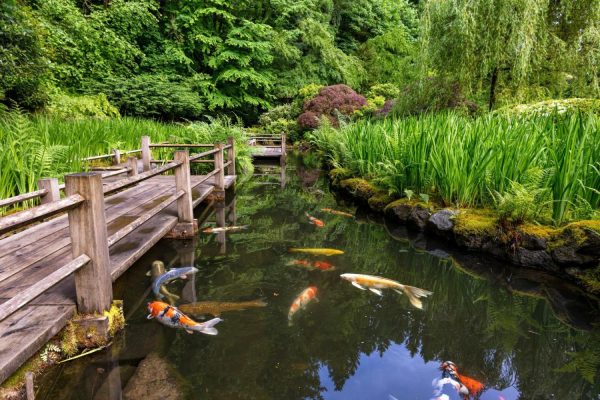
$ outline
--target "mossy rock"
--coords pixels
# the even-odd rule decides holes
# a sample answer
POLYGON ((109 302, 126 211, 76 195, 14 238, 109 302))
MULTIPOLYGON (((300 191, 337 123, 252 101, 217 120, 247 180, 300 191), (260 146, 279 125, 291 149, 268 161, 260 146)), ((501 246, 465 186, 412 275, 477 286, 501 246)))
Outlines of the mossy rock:
POLYGON ((519 226, 516 230, 520 237, 520 246, 529 250, 546 250, 548 243, 556 234, 557 230, 551 227, 547 226, 526 223, 519 226))
POLYGON ((424 209, 431 209, 430 205, 419 200, 406 198, 402 198, 389 203, 384 209, 385 213, 389 216, 397 219, 402 222, 405 222, 409 220, 412 211, 415 207, 419 206, 424 209))
POLYGON ((594 268, 588 270, 579 275, 578 277, 580 281, 585 287, 587 289, 591 292, 595 294, 600 294, 600 263, 598 266, 594 268))
POLYGON ((595 264, 600 261, 600 220, 585 220, 571 223, 562 228, 552 236, 548 243, 548 249, 551 253, 554 260, 560 264, 576 264, 580 265, 595 264))
POLYGON ((362 201, 367 202, 369 198, 376 194, 379 191, 373 185, 366 180, 361 178, 349 178, 351 179, 346 179, 340 182, 340 187, 345 190, 351 195, 362 201))
POLYGON ((497 216, 492 212, 488 210, 473 210, 461 210, 455 218, 454 235, 458 244, 465 247, 479 249, 483 247, 489 242, 494 240, 498 233, 497 216))
POLYGON ((393 198, 385 192, 382 191, 377 193, 368 199, 368 203, 370 208, 375 211, 379 212, 383 212, 387 205, 393 201, 393 198))
POLYGON ((343 168, 336 168, 331 170, 330 169, 329 176, 330 178, 334 186, 340 185, 339 184, 341 180, 347 179, 352 177, 352 173, 349 169, 343 168))

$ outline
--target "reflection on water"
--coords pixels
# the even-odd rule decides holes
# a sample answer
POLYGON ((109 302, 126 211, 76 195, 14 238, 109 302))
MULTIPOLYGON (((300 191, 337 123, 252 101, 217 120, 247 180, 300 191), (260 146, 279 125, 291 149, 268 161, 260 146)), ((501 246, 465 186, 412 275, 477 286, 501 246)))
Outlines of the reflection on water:
POLYGON ((440 377, 439 364, 446 359, 456 362, 461 372, 484 382, 488 388, 480 399, 597 399, 599 394, 600 331, 592 325, 599 315, 592 301, 568 284, 539 272, 502 267, 488 258, 462 254, 401 230, 368 221, 370 217, 353 219, 320 212, 323 207, 354 211, 350 205, 336 204, 313 160, 306 161, 290 158, 283 189, 280 174, 260 176, 237 188, 236 198, 215 206, 210 220, 218 224, 250 225, 250 230, 224 235, 200 235, 194 242, 163 241, 121 278, 115 288, 115 298, 124 298, 128 324, 124 333, 105 354, 80 359, 52 371, 41 383, 41 399, 118 399, 122 392, 123 398, 198 399, 384 399, 431 399, 433 379, 440 377), (262 299, 268 306, 223 313, 218 336, 192 335, 146 320, 145 302, 153 300, 146 272, 156 258, 173 267, 195 265, 200 271, 192 280, 172 282, 167 288, 181 297, 178 303, 209 301, 235 302, 262 299), (381 296, 356 289, 338 277, 345 272, 379 275, 435 292, 424 301, 425 310, 412 308, 405 297, 390 291, 381 296), (287 313, 294 298, 308 286, 318 287, 318 300, 294 315, 294 323, 288 327, 287 313), (288 247, 330 247, 344 250, 346 254, 328 257, 288 254, 288 247), (328 262, 336 266, 335 272, 287 265, 298 258, 328 262), (323 229, 313 226, 304 216, 305 210, 325 222, 323 229))

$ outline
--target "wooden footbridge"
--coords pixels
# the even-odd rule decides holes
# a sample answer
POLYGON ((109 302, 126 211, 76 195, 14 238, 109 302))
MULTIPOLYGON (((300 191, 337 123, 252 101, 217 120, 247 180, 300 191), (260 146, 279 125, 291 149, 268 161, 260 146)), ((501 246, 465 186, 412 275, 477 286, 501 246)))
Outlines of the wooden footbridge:
POLYGON ((63 328, 74 314, 100 314, 109 308, 112 300, 112 283, 146 252, 163 237, 186 238, 194 236, 199 228, 193 214, 194 207, 205 201, 223 201, 226 189, 236 183, 233 139, 229 139, 227 144, 151 144, 149 137, 142 137, 142 148, 127 153, 141 153, 141 160, 130 156, 125 163, 120 163, 121 152, 86 159, 112 158, 114 166, 99 172, 78 173, 65 176, 65 184, 59 185, 57 179, 44 179, 39 182, 39 190, 0 201, 0 207, 40 199, 37 206, 0 218, 0 383, 4 380, 63 328), (172 160, 152 160, 152 149, 156 153, 165 154, 168 149, 175 149, 172 160), (207 149, 194 155, 188 151, 207 149), (193 174, 197 168, 204 172, 193 174))
POLYGON ((281 136, 254 136, 250 137, 248 142, 251 148, 253 158, 279 158, 280 160, 284 160, 286 156, 286 135, 281 133, 281 136))

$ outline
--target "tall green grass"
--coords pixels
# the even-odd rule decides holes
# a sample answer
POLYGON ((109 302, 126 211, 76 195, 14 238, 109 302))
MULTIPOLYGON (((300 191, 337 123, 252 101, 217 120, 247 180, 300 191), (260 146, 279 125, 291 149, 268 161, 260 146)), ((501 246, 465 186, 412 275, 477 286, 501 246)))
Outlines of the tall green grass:
POLYGON ((541 209, 539 215, 558 224, 596 212, 600 204, 600 118, 594 115, 575 114, 517 118, 503 117, 490 115, 474 119, 452 114, 432 114, 406 119, 388 119, 373 121, 360 121, 337 130, 325 126, 311 135, 312 141, 326 152, 333 165, 349 168, 360 175, 377 181, 391 192, 400 194, 409 189, 415 192, 429 194, 445 205, 468 206, 494 206, 494 192, 502 195, 512 190, 517 182, 540 193, 535 205, 541 209))
POLYGON ((31 116, 17 111, 0 113, 0 198, 5 198, 37 189, 37 180, 44 177, 61 177, 67 173, 86 169, 79 159, 90 156, 110 153, 111 149, 128 150, 140 148, 142 135, 149 135, 152 142, 170 141, 176 143, 207 143, 224 142, 228 136, 234 136, 236 144, 236 163, 239 170, 250 167, 251 163, 244 128, 225 119, 216 119, 209 123, 175 124, 164 124, 154 121, 134 118, 73 120, 66 120, 45 116, 31 116))

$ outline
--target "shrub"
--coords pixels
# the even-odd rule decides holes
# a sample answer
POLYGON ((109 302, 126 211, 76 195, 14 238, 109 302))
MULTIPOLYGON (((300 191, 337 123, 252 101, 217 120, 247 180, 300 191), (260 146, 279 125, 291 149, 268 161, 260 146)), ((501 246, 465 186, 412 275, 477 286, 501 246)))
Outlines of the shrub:
POLYGON ((389 83, 385 83, 381 84, 377 84, 372 86, 367 93, 367 98, 373 98, 377 96, 382 96, 385 100, 398 98, 400 95, 400 89, 396 85, 389 83))
POLYGON ((385 101, 384 105, 379 110, 375 111, 374 116, 377 117, 386 117, 392 110, 396 102, 396 100, 394 99, 390 99, 385 101))
POLYGON ((109 100, 118 107, 122 115, 137 116, 166 120, 198 119, 204 108, 200 95, 192 89, 188 82, 177 76, 170 76, 159 74, 142 74, 131 78, 113 77, 107 79, 102 83, 95 83, 89 91, 106 93, 109 100))
POLYGON ((339 126, 339 119, 336 113, 348 116, 352 115, 355 111, 359 110, 367 104, 367 100, 348 86, 343 84, 339 84, 322 88, 316 97, 304 104, 303 112, 298 119, 299 125, 304 129, 315 129, 319 124, 315 125, 314 121, 319 119, 323 116, 330 120, 333 126, 339 126))
POLYGON ((93 96, 94 95, 73 96, 65 94, 57 94, 52 96, 47 111, 51 115, 61 118, 69 119, 98 118, 103 118, 120 117, 118 109, 111 104, 103 93, 93 96))
POLYGON ((402 90, 394 107, 394 112, 401 116, 415 115, 421 113, 432 112, 450 109, 471 115, 476 113, 478 108, 477 104, 465 98, 459 84, 455 82, 448 82, 441 78, 437 77, 429 77, 419 81, 408 85, 402 90))
POLYGON ((299 128, 294 113, 292 104, 287 104, 275 107, 261 115, 259 119, 259 124, 263 133, 277 135, 283 132, 287 134, 290 141, 293 142, 299 140, 299 128))
POLYGON ((570 99, 554 100, 550 100, 529 104, 520 104, 503 107, 497 110, 495 113, 510 116, 522 116, 549 115, 555 113, 560 114, 571 111, 580 111, 584 113, 590 112, 600 116, 600 99, 572 98, 570 99))

